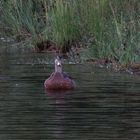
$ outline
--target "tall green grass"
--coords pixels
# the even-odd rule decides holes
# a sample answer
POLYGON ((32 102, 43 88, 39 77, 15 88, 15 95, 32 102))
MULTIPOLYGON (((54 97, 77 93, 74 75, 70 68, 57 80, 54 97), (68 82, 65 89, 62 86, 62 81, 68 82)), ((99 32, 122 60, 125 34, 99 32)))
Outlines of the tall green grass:
POLYGON ((47 40, 47 39, 51 40, 55 43, 60 47, 64 45, 66 42, 70 42, 75 41, 80 42, 87 46, 86 51, 84 51, 84 57, 103 58, 114 59, 121 63, 135 62, 140 61, 140 8, 140 4, 139 0, 76 0, 25 0, 9 0, 2 3, 2 11, 6 26, 10 27, 14 35, 21 35, 26 37, 32 41, 35 45, 38 42, 47 40))
POLYGON ((71 1, 59 0, 55 2, 55 8, 50 11, 50 16, 51 26, 53 34, 53 39, 59 46, 63 46, 65 42, 70 42, 80 37, 80 30, 78 22, 78 18, 76 14, 77 14, 76 11, 77 13, 76 5, 75 1, 71 0, 73 1, 69 2, 71 1))
POLYGON ((44 19, 45 18, 40 11, 41 9, 41 3, 43 3, 43 0, 39 2, 40 1, 26 0, 27 1, 21 0, 11 0, 3 2, 3 6, 2 11, 4 20, 6 24, 6 26, 10 27, 10 28, 15 36, 23 36, 27 39, 31 39, 33 43, 34 41, 35 43, 45 38, 46 39, 47 37, 45 33, 44 35, 44 30, 46 30, 46 25, 44 19))
POLYGON ((116 35, 115 37, 115 41, 116 43, 114 47, 114 51, 118 54, 118 59, 121 63, 136 62, 140 60, 140 54, 139 45, 140 25, 139 23, 140 21, 138 17, 139 14, 140 16, 140 10, 138 6, 139 3, 138 0, 133 0, 135 1, 130 0, 130 1, 125 0, 122 2, 123 1, 119 1, 118 6, 115 5, 115 2, 114 4, 110 2, 110 6, 113 18, 113 25, 115 29, 115 31, 114 29, 116 35))
MULTIPOLYGON (((95 37, 95 43, 91 44, 89 49, 88 56, 90 53, 90 57, 107 58, 116 60, 122 63, 135 62, 140 61, 140 48, 139 50, 140 44, 140 37, 139 39, 140 31, 140 22, 139 18, 140 12, 139 4, 138 0, 130 1, 126 0, 122 1, 121 0, 115 1, 111 0, 101 1, 96 2, 98 1, 93 0, 95 6, 95 10, 92 6, 88 6, 88 16, 84 16, 87 21, 87 26, 90 30, 89 31, 93 33, 95 37)), ((92 0, 89 2, 90 4, 92 0)))

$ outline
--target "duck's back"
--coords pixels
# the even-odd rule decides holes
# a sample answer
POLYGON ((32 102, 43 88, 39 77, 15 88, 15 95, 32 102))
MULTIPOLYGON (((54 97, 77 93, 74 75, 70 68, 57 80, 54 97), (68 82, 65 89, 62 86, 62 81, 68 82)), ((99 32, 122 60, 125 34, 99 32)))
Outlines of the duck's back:
POLYGON ((56 72, 54 73, 46 80, 44 84, 46 89, 55 90, 61 89, 64 90, 71 89, 75 88, 75 82, 71 79, 65 74, 65 75, 62 73, 56 72))

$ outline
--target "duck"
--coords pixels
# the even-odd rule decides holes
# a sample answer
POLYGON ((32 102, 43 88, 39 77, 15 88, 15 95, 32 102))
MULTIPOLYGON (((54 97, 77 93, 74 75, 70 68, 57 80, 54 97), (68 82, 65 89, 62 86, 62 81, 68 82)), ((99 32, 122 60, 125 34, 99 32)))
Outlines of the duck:
POLYGON ((50 90, 70 90, 75 88, 76 86, 75 81, 68 75, 64 72, 63 73, 61 58, 58 56, 57 56, 54 63, 55 65, 55 69, 53 73, 52 73, 48 79, 46 79, 44 83, 45 89, 50 90))

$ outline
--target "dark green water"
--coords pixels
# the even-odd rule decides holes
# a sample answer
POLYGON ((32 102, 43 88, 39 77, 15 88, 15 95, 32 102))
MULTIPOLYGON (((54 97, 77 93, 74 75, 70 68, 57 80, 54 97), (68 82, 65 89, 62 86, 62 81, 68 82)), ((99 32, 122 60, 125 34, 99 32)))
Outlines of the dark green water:
POLYGON ((21 55, 0 55, 0 128, 0 140, 139 140, 140 138, 140 76, 115 73, 111 72, 108 70, 101 69, 88 65, 64 65, 64 69, 73 77, 77 84, 77 89, 66 93, 49 93, 45 92, 43 84, 45 79, 49 76, 53 68, 53 64, 47 64, 44 55, 39 54, 21 55))

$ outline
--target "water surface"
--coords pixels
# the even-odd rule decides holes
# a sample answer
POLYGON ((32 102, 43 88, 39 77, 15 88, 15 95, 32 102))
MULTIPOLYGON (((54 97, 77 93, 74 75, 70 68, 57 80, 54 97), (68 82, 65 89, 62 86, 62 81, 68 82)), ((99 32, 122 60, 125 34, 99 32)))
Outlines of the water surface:
POLYGON ((79 64, 75 65, 65 64, 63 69, 73 77, 77 84, 76 90, 63 93, 49 93, 44 90, 43 82, 49 76, 53 69, 53 64, 52 66, 53 59, 47 60, 46 54, 14 55, 5 54, 0 56, 0 128, 0 139, 3 140, 139 140, 140 138, 140 77, 135 75, 122 74, 118 73, 114 73, 109 70, 98 68, 88 64, 79 64))

